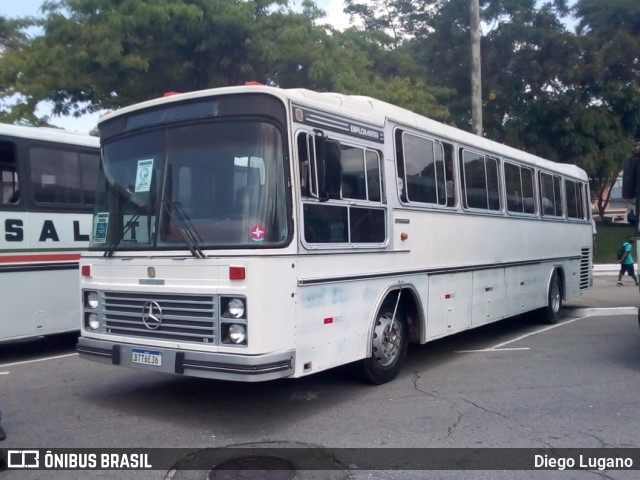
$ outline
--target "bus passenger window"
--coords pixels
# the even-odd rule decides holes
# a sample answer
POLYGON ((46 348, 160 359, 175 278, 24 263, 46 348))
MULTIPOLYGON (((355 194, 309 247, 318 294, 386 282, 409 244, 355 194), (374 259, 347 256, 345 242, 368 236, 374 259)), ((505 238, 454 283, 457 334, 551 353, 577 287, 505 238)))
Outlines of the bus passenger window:
POLYGON ((41 203, 61 203, 77 205, 83 204, 83 191, 80 167, 80 157, 78 152, 68 151, 60 149, 34 147, 29 150, 29 162, 31 173, 31 183, 33 187, 33 196, 35 201, 41 203))
POLYGON ((17 173, 12 171, 2 170, 2 204, 17 204, 20 199, 20 192, 18 188, 17 173))
MULTIPOLYGON (((453 145, 444 142, 441 146, 442 152, 444 156, 444 179, 440 179, 438 183, 438 195, 439 203, 448 207, 454 207, 456 200, 456 191, 454 175, 453 145)), ((437 149, 435 153, 439 153, 437 149)))
POLYGON ((298 133, 297 142, 297 148, 300 173, 300 186, 301 194, 308 197, 313 196, 312 193, 316 191, 316 187, 315 183, 316 178, 312 168, 311 157, 315 155, 315 153, 313 138, 305 132, 298 133))
POLYGON ((433 204, 437 203, 436 188, 436 173, 435 166, 434 145, 433 141, 408 134, 405 134, 403 141, 404 159, 407 193, 408 200, 411 202, 428 203, 433 204))
POLYGON ((514 213, 535 214, 534 186, 534 180, 533 171, 531 168, 514 164, 505 161, 504 166, 505 185, 507 205, 507 209, 510 213, 514 213))
POLYGON ((15 146, 9 142, 0 142, 0 162, 1 190, 0 203, 3 205, 9 205, 18 203, 20 195, 19 188, 17 166, 15 150, 15 146))
POLYGON ((584 211, 583 188, 583 184, 569 180, 565 180, 565 195, 567 206, 567 217, 582 220, 585 218, 584 211))
POLYGON ((92 205, 95 203, 95 196, 100 160, 100 155, 93 153, 80 153, 80 159, 82 194, 82 203, 92 205))
POLYGON ((346 207, 332 205, 304 204, 304 231, 306 243, 348 243, 348 212, 346 207))
POLYGON ((366 208, 352 208, 350 211, 350 241, 353 243, 383 243, 386 237, 385 230, 385 219, 384 210, 380 209, 366 208))
POLYGON ((382 201, 381 186, 380 156, 376 152, 370 151, 366 151, 366 160, 367 182, 368 200, 378 202, 382 201))
POLYGON ((398 178, 398 187, 402 201, 408 203, 420 203, 451 207, 455 206, 456 199, 454 173, 453 145, 436 140, 421 137, 397 129, 395 138, 398 178))
POLYGON ((342 181, 341 186, 342 194, 342 198, 357 199, 367 200, 365 173, 364 152, 361 148, 357 148, 343 145, 341 147, 342 181))
POLYGON ((563 215, 562 202, 560 188, 560 176, 549 174, 541 172, 539 177, 540 185, 540 199, 543 216, 552 216, 559 217, 563 215))
POLYGON ((499 167, 499 161, 497 158, 486 156, 466 150, 462 150, 462 157, 464 200, 464 206, 467 208, 473 208, 492 211, 499 211, 501 207, 500 196, 499 167))

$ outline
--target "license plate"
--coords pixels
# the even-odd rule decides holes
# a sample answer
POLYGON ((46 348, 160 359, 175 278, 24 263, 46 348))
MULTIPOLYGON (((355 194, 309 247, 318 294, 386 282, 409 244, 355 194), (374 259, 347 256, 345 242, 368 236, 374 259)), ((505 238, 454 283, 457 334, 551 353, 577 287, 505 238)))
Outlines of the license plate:
POLYGON ((145 350, 139 349, 133 349, 132 354, 132 363, 154 366, 159 367, 162 365, 162 353, 158 351, 145 350))

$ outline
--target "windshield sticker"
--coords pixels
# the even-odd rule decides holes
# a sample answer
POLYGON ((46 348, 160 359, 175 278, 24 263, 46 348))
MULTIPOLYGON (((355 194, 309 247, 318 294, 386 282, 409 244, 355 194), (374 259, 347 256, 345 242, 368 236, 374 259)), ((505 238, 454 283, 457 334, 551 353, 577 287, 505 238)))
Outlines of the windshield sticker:
POLYGON ((108 224, 109 212, 104 212, 95 214, 95 223, 93 243, 106 243, 106 239, 108 228, 108 224))
POLYGON ((260 242, 264 241, 265 237, 265 231, 263 227, 259 225, 255 225, 251 230, 251 237, 252 241, 256 242, 260 242))
POLYGON ((153 159, 147 159, 145 160, 139 160, 138 163, 136 176, 135 189, 135 193, 142 192, 150 192, 153 170, 153 159))

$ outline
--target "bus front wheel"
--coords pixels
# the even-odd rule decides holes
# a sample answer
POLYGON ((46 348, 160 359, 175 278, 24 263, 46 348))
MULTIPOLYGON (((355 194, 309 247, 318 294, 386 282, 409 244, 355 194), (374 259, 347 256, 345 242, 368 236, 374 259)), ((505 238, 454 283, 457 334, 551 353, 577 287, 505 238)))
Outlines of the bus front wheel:
POLYGON ((402 368, 407 352, 409 331, 406 318, 403 311, 398 307, 394 317, 395 300, 391 302, 385 302, 377 316, 372 337, 371 350, 371 356, 360 361, 357 366, 359 375, 364 381, 378 385, 386 383, 394 379, 402 368))

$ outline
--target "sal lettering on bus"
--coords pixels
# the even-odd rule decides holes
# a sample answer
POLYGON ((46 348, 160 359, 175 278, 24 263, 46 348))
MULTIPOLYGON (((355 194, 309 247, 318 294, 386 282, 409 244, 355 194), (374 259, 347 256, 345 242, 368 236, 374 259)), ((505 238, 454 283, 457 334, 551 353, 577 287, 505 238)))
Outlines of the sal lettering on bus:
MULTIPOLYGON (((30 229, 32 237, 32 242, 39 243, 57 243, 61 242, 66 243, 70 240, 73 242, 89 242, 89 236, 87 226, 82 224, 80 220, 59 219, 57 220, 49 218, 43 220, 37 224, 32 224, 30 229)), ((18 218, 6 218, 2 224, 4 228, 3 237, 4 241, 14 244, 26 241, 25 230, 27 230, 24 219, 18 218)))

